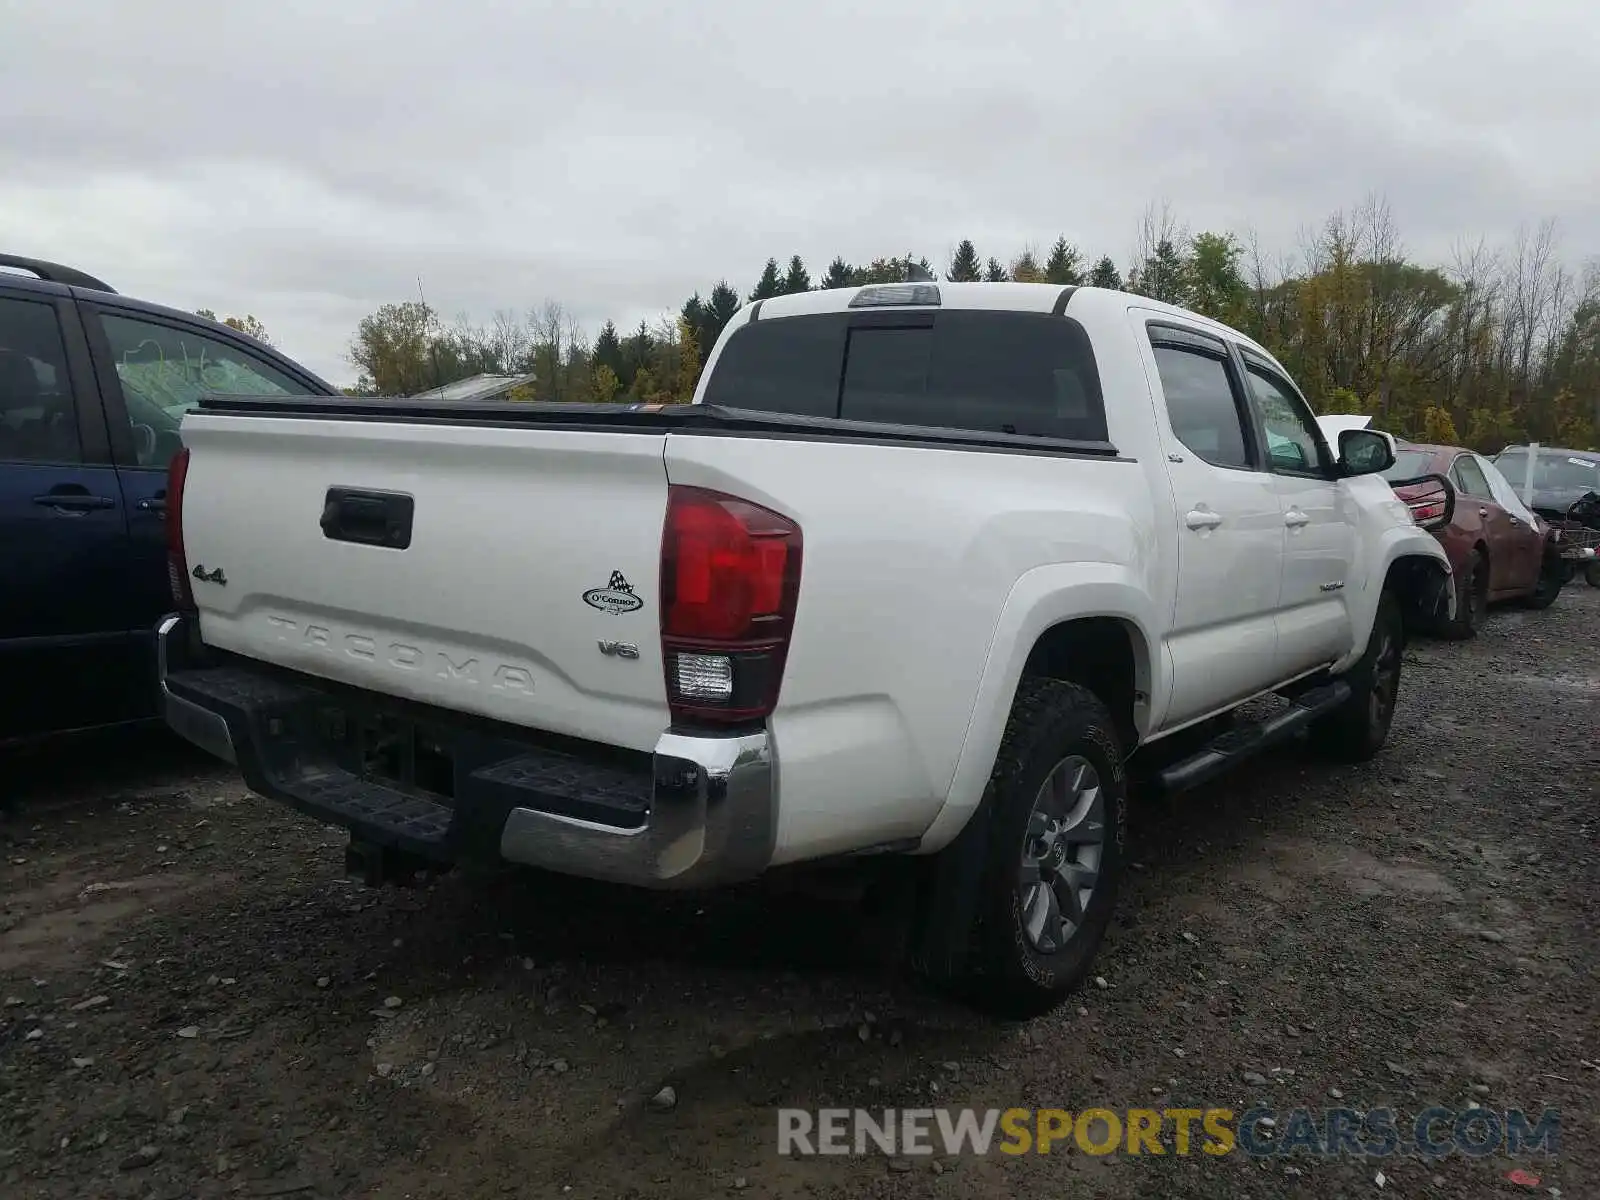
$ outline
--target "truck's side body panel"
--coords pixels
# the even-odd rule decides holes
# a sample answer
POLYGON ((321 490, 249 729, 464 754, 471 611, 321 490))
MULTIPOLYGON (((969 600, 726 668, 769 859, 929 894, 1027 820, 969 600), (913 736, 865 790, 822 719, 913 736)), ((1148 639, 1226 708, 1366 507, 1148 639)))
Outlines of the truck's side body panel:
POLYGON ((1147 534, 1163 511, 1139 461, 815 441, 673 436, 667 443, 667 473, 673 483, 726 490, 783 513, 805 529, 806 552, 798 614, 778 707, 770 722, 780 769, 779 855, 825 852, 919 836, 945 802, 974 713, 1003 720, 1009 697, 993 713, 976 697, 1011 597, 1024 579, 1049 579, 1049 592, 1022 591, 1031 613, 1087 614, 1084 605, 1098 602, 1072 589, 1124 577, 1129 595, 1160 593, 1167 572, 1147 534))

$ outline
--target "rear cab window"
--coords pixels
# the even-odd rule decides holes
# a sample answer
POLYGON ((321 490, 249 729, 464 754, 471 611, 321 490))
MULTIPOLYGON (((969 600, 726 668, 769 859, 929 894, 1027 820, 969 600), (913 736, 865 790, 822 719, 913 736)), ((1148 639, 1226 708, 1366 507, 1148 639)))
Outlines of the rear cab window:
POLYGON ((1071 318, 1045 313, 950 309, 839 313, 761 319, 737 329, 716 359, 702 399, 707 404, 739 409, 897 425, 1103 443, 1108 435, 1098 373, 1088 335, 1071 318))

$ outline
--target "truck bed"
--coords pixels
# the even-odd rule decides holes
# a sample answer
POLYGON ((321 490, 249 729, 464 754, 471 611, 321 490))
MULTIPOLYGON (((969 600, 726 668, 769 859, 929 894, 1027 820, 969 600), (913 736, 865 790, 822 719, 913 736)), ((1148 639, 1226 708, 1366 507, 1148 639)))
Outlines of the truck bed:
MULTIPOLYGON (((798 417, 698 405, 674 407, 493 405, 319 397, 211 398, 185 420, 184 437, 191 452, 182 533, 190 573, 226 579, 193 581, 200 634, 208 647, 338 684, 540 732, 648 753, 673 724, 664 676, 660 612, 662 535, 670 484, 731 494, 785 516, 805 532, 804 576, 777 708, 765 722, 783 766, 777 859, 918 838, 946 801, 973 712, 999 680, 984 677, 992 642, 1014 587, 1039 568, 1110 580, 1134 569, 1168 574, 1171 564, 1151 559, 1138 531, 1153 526, 1155 496, 1140 465, 1108 444, 798 417), (326 530, 329 504, 352 494, 369 509, 334 515, 326 530), (855 803, 855 787, 878 798, 869 811, 855 803)), ((1157 595, 1170 584, 1153 578, 1143 589, 1157 595)))

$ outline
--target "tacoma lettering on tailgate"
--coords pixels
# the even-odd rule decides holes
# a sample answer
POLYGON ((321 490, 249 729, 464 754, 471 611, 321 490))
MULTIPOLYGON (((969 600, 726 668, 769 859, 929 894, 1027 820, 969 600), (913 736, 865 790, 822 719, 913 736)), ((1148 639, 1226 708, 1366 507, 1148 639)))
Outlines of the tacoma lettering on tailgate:
POLYGON ((377 663, 395 671, 424 672, 451 683, 474 687, 485 685, 493 690, 530 696, 534 690, 533 673, 526 667, 511 663, 487 662, 471 654, 455 653, 412 642, 385 640, 366 634, 269 614, 266 618, 276 640, 330 655, 377 663))

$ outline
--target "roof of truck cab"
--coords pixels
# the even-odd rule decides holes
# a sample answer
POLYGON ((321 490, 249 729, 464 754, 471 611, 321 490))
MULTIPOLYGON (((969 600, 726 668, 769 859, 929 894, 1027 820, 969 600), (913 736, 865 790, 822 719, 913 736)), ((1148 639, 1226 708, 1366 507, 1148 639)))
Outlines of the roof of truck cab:
MULTIPOLYGON (((1276 363, 1270 352, 1242 332, 1206 316, 1145 296, 1116 289, 1041 283, 993 282, 932 282, 926 285, 938 288, 940 303, 937 308, 1045 313, 1063 311, 1068 315, 1081 314, 1085 309, 1102 308, 1123 311, 1134 306, 1189 322, 1238 343, 1276 363)), ((846 311, 857 294, 876 285, 868 285, 786 294, 745 305, 742 322, 783 317, 826 314, 846 311)))

